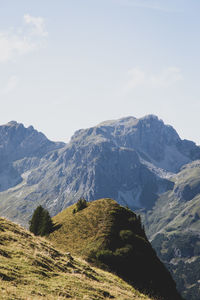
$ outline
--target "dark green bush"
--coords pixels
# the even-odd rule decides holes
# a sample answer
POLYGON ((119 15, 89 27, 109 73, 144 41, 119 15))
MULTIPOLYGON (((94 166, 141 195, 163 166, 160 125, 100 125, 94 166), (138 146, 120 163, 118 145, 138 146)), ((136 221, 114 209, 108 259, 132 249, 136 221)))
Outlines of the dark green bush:
POLYGON ((77 203, 76 205, 77 211, 79 211, 87 207, 87 203, 85 199, 84 198, 80 198, 77 203))
POLYGON ((128 222, 132 225, 134 225, 136 222, 136 217, 130 217, 128 220, 128 222))
POLYGON ((109 266, 113 264, 113 260, 114 256, 113 252, 111 250, 105 249, 107 250, 101 250, 96 253, 96 256, 97 260, 109 266))
POLYGON ((116 252, 115 250, 114 254, 118 259, 118 257, 121 258, 126 258, 130 256, 132 254, 133 250, 133 249, 132 245, 125 245, 124 247, 116 249, 116 252))
POLYGON ((36 235, 40 235, 43 236, 49 234, 53 229, 53 225, 49 212, 40 205, 35 209, 35 210, 29 223, 30 224, 29 229, 30 231, 36 235))
POLYGON ((82 210, 87 207, 87 202, 84 198, 80 198, 77 202, 76 204, 76 208, 73 209, 72 213, 74 214, 79 211, 82 210))
POLYGON ((128 242, 132 240, 134 235, 133 236, 133 232, 130 230, 121 230, 119 234, 121 239, 126 242, 128 242))

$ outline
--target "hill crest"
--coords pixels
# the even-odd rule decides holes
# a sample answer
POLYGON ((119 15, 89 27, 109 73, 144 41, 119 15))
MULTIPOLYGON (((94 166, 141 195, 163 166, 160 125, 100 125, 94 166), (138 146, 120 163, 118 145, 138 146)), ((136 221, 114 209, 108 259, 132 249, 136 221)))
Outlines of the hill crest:
POLYGON ((142 291, 164 300, 179 300, 183 299, 178 294, 176 290, 175 284, 170 275, 163 265, 159 260, 147 239, 139 217, 129 209, 121 206, 114 200, 107 198, 93 201, 87 204, 87 207, 74 213, 75 204, 58 214, 53 219, 57 228, 54 232, 50 234, 49 239, 59 248, 82 257, 94 264, 102 267, 116 273, 141 291, 142 291))
POLYGON ((0 218, 0 291, 1 299, 7 300, 14 299, 27 300, 25 299, 36 300, 40 300, 44 299, 53 300, 57 299, 62 300, 70 298, 75 300, 90 299, 95 299, 102 300, 106 299, 127 300, 153 300, 136 290, 117 276, 107 272, 91 266, 86 262, 79 258, 72 256, 68 253, 57 250, 55 247, 44 238, 36 237, 32 234, 18 225, 11 222, 3 218, 0 218))

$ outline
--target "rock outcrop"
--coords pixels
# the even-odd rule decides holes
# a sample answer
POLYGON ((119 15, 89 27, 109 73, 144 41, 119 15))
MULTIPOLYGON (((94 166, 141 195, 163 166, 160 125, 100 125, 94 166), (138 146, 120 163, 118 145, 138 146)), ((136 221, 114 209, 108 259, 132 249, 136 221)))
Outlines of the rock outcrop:
POLYGON ((81 197, 85 197, 88 201, 103 197, 109 197, 115 199, 121 204, 126 205, 133 209, 143 209, 147 211, 153 207, 159 195, 166 191, 173 189, 174 184, 170 179, 171 174, 178 171, 184 164, 200 157, 200 149, 192 142, 182 141, 175 130, 170 126, 166 125, 155 116, 151 115, 140 119, 129 117, 118 120, 103 122, 93 128, 78 130, 67 144, 50 142, 43 134, 38 132, 31 127, 26 128, 21 124, 12 122, 0 127, 1 166, 0 185, 0 208, 2 215, 26 225, 36 205, 41 204, 48 208, 52 216, 76 201, 81 197))

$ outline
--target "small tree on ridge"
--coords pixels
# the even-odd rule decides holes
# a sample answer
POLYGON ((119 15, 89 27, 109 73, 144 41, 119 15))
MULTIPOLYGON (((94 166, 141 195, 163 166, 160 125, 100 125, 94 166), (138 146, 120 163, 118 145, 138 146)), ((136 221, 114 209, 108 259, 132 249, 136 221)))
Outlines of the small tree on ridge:
POLYGON ((29 223, 30 224, 29 229, 32 232, 36 235, 40 235, 43 236, 50 233, 52 231, 53 227, 53 223, 48 211, 45 209, 40 205, 35 209, 35 210, 29 223))

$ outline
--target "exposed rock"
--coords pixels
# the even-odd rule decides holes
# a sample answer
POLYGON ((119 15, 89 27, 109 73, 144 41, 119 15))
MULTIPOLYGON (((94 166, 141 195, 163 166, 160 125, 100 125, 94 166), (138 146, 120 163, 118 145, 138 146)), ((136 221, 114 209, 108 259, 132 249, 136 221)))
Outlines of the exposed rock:
POLYGON ((140 119, 129 117, 118 120, 104 122, 94 127, 76 131, 69 144, 51 142, 41 133, 34 130, 32 126, 26 128, 21 124, 12 122, 0 127, 0 154, 4 155, 7 159, 1 159, 3 173, 6 168, 4 162, 11 163, 10 168, 14 168, 13 174, 14 178, 11 182, 9 172, 6 176, 7 180, 0 180, 1 188, 0 198, 1 202, 0 207, 3 215, 26 225, 34 209, 39 203, 48 208, 53 215, 57 213, 83 196, 89 201, 103 197, 110 197, 117 200, 120 204, 126 205, 133 209, 137 208, 148 210, 153 207, 159 195, 165 191, 173 189, 173 183, 169 178, 173 172, 177 172, 185 163, 191 162, 193 158, 200 157, 200 149, 193 142, 182 141, 174 129, 170 126, 166 125, 155 116, 151 115, 140 119))
POLYGON ((0 126, 0 191, 3 191, 15 186, 23 181, 22 174, 27 171, 39 165, 43 156, 53 150, 63 147, 65 143, 55 143, 48 140, 45 135, 35 130, 32 126, 25 128, 23 124, 20 124, 15 121, 11 121, 5 125, 0 126))

